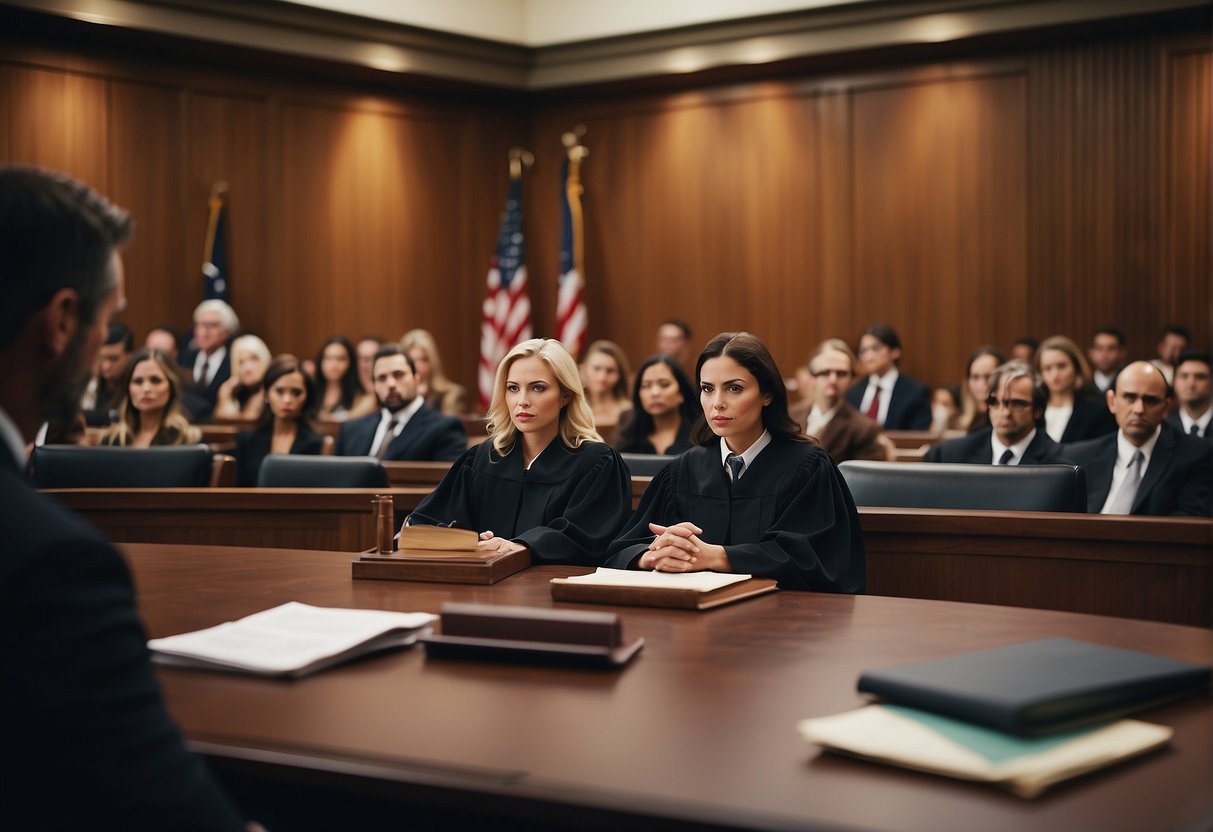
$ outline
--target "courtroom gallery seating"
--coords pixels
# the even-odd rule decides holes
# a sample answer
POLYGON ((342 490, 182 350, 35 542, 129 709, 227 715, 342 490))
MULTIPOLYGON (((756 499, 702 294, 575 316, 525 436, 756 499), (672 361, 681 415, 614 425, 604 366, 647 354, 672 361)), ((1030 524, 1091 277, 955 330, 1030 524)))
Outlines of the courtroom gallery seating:
POLYGON ((347 457, 271 454, 263 461, 257 480, 257 487, 346 488, 373 488, 390 486, 388 476, 380 461, 372 457, 347 457))
POLYGON ((51 445, 35 448, 31 460, 31 477, 37 488, 111 488, 204 487, 211 483, 214 458, 211 448, 204 444, 144 448, 100 447, 69 445, 51 445))
POLYGON ((670 455, 627 453, 620 454, 632 477, 651 477, 656 475, 675 457, 670 455))
POLYGON ((1008 466, 859 461, 849 460, 839 466, 857 506, 1069 512, 1086 513, 1086 473, 1079 466, 1066 465, 1008 466))

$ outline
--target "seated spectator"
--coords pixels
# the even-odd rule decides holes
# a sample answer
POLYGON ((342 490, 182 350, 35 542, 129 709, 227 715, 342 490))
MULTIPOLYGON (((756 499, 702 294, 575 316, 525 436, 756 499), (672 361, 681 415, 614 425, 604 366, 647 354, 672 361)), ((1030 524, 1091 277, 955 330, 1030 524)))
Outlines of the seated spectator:
POLYGON ((932 396, 932 421, 930 431, 937 433, 943 433, 947 431, 958 430, 958 423, 961 405, 959 388, 953 385, 945 385, 935 389, 932 396))
POLYGON ((202 302, 194 310, 193 347, 182 354, 180 361, 181 368, 191 373, 190 389, 193 415, 197 422, 209 422, 217 399, 219 387, 231 376, 231 363, 227 344, 239 331, 239 320, 233 308, 223 300, 209 299, 202 302))
POLYGON ((1164 327, 1156 347, 1157 355, 1150 363, 1161 371, 1168 384, 1172 384, 1174 377, 1174 370, 1179 355, 1188 348, 1190 337, 1189 331, 1184 327, 1172 324, 1164 327))
POLYGON ((1025 361, 1031 365, 1035 365, 1036 357, 1040 342, 1036 339, 1030 336, 1024 336, 1013 342, 1011 347, 1010 354, 1012 359, 1025 361))
POLYGON ((1213 430, 1210 425, 1213 414, 1211 404, 1210 357, 1209 353, 1188 350, 1180 355, 1176 363, 1174 390, 1177 405, 1166 418, 1169 423, 1187 435, 1201 437, 1213 443, 1213 430))
POLYGON ((1165 419, 1172 401, 1172 392, 1161 371, 1148 362, 1138 361, 1130 364, 1117 375, 1114 388, 1106 393, 1107 405, 1114 415, 1119 430, 1099 438, 1066 446, 1063 450, 1064 461, 1084 467, 1088 486, 1088 512, 1108 514, 1212 516, 1213 512, 1213 447, 1202 439, 1181 433, 1165 419))
POLYGON ((468 411, 467 391, 464 387, 451 381, 445 376, 441 359, 436 343, 429 331, 422 329, 412 329, 400 338, 400 344, 410 357, 416 370, 419 394, 423 397, 427 406, 441 413, 452 416, 460 416, 468 411))
POLYGON ((852 386, 846 393, 846 400, 861 413, 874 420, 886 430, 927 430, 931 424, 931 391, 926 385, 900 373, 899 364, 902 356, 901 341, 895 330, 886 324, 872 324, 860 336, 858 356, 862 371, 867 379, 852 386))
POLYGON ((1061 448, 1037 425, 1045 407, 1048 393, 1040 377, 1025 361, 1013 360, 997 367, 991 377, 987 405, 991 424, 966 436, 946 441, 929 449, 925 457, 928 462, 1010 465, 1060 462, 1061 448))
POLYGON ((1076 344, 1068 338, 1058 335, 1045 339, 1038 350, 1036 367, 1049 391, 1048 402, 1044 414, 1045 430, 1054 441, 1063 444, 1089 439, 1115 432, 1116 425, 1104 403, 1091 395, 1085 387, 1091 375, 1085 360, 1076 344))
POLYGON ((265 405, 252 431, 237 433, 235 454, 237 461, 236 485, 242 487, 252 487, 256 485, 262 461, 270 454, 321 454, 324 438, 313 430, 310 421, 317 400, 313 380, 303 372, 299 361, 293 355, 281 355, 273 360, 264 374, 265 405))
POLYGON ((143 347, 132 355, 121 380, 122 397, 117 407, 117 420, 102 437, 101 444, 137 448, 156 446, 193 444, 200 441, 201 432, 190 423, 181 405, 182 382, 176 365, 168 355, 158 350, 143 347))
POLYGON ((364 393, 373 396, 372 367, 375 355, 384 341, 381 337, 367 335, 360 339, 355 346, 355 352, 357 363, 359 381, 364 393))
POLYGON ((673 318, 663 321, 658 327, 655 338, 656 350, 659 354, 669 355, 682 367, 687 367, 690 359, 694 357, 691 344, 693 335, 690 325, 684 320, 673 318))
POLYGON ((594 417, 595 427, 600 431, 612 429, 618 425, 622 416, 632 408, 629 390, 629 371, 626 358, 621 348, 612 341, 600 340, 590 344, 583 357, 580 368, 587 399, 594 417))
POLYGON ((265 399, 263 379, 271 362, 271 356, 268 348, 260 338, 254 335, 244 335, 235 339, 231 345, 233 376, 220 386, 214 413, 216 417, 255 420, 261 415, 265 399))
POLYGON ((179 362, 179 350, 178 341, 179 337, 175 329, 167 325, 160 325, 150 330, 145 337, 144 346, 158 349, 171 357, 175 362, 179 362))
POLYGON ((638 370, 632 395, 633 407, 620 426, 615 445, 621 452, 629 453, 678 455, 691 447, 690 432, 699 412, 697 393, 674 357, 662 354, 655 354, 644 361, 638 370))
POLYGON ((1109 388, 1116 374, 1124 364, 1127 356, 1124 333, 1115 327, 1105 326, 1096 329, 1092 334, 1087 355, 1093 370, 1092 382, 1095 388, 1102 394, 1109 388))
POLYGON ((976 348, 970 355, 966 368, 961 398, 961 410, 956 421, 956 428, 971 433, 978 431, 990 424, 986 403, 990 394, 990 382, 996 368, 1006 362, 1001 353, 995 347, 987 345, 976 348))
POLYGON ((120 381, 134 347, 133 335, 129 327, 121 323, 111 323, 108 327, 106 339, 99 350, 96 370, 82 398, 81 405, 87 424, 94 426, 107 426, 113 421, 113 414, 121 398, 120 381))
POLYGON ((845 393, 854 379, 855 358, 848 345, 840 339, 829 339, 818 346, 809 361, 809 367, 814 379, 812 399, 789 407, 790 417, 801 426, 804 433, 815 438, 836 464, 849 459, 884 460, 886 456, 880 441, 880 428, 874 421, 857 412, 845 399, 845 393))
POLYGON ((363 392, 358 376, 356 358, 352 344, 344 336, 331 336, 324 344, 316 360, 316 390, 318 405, 317 416, 323 420, 340 422, 365 416, 373 412, 375 408, 374 398, 363 392))

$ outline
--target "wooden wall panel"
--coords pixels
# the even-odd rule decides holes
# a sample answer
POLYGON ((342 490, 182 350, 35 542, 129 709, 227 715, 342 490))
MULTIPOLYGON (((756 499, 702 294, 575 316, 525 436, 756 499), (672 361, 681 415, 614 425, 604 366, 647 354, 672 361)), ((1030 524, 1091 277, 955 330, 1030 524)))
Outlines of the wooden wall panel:
POLYGON ((1163 215, 1166 219, 1163 261, 1173 295, 1170 302, 1174 309, 1190 310, 1193 325, 1213 331, 1213 225, 1210 209, 1212 197, 1211 134, 1213 90, 1213 52, 1203 51, 1169 55, 1167 69, 1169 88, 1167 125, 1171 136, 1165 178, 1166 191, 1163 215), (1199 320, 1203 310, 1206 319, 1199 320))
POLYGON ((182 122, 182 91, 178 88, 111 81, 108 119, 109 165, 112 181, 108 196, 131 212, 136 219, 136 233, 123 255, 127 276, 127 309, 123 319, 133 328, 139 343, 147 329, 158 324, 166 309, 176 309, 182 282, 182 254, 187 215, 184 209, 181 172, 182 122))

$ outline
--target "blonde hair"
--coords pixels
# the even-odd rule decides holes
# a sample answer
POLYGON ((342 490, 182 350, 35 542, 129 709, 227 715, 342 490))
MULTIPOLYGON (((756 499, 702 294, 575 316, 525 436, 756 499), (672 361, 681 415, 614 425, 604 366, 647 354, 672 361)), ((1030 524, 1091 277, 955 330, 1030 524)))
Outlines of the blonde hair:
POLYGON ((1060 335, 1054 335, 1044 340, 1037 349, 1035 356, 1034 367, 1037 372, 1041 371, 1043 353, 1047 350, 1060 351, 1067 355, 1071 362, 1075 372, 1073 388, 1077 392, 1092 376, 1089 366, 1079 347, 1068 337, 1060 335))
POLYGON ((856 373, 857 359, 849 344, 839 338, 830 338, 819 344, 809 358, 807 365, 809 372, 813 373, 813 365, 817 357, 828 351, 838 352, 845 355, 849 362, 849 372, 853 377, 856 373))
POLYGON ((128 362, 121 381, 121 398, 118 410, 118 421, 103 434, 102 442, 125 447, 134 439, 140 429, 140 413, 132 404, 129 388, 136 366, 144 361, 152 361, 163 371, 170 388, 169 399, 164 411, 158 435, 172 435, 174 445, 196 444, 201 441, 201 431, 190 423, 182 407, 180 399, 182 383, 176 364, 169 356, 159 349, 144 347, 134 353, 128 362))
POLYGON ((233 374, 238 376, 238 366, 241 353, 247 352, 252 354, 259 359, 263 376, 272 360, 272 356, 265 342, 256 335, 247 334, 234 339, 229 349, 233 374))
POLYGON ((400 337, 399 344, 406 354, 414 347, 418 347, 426 353, 430 364, 429 388, 434 391, 445 393, 453 384, 445 376, 437 344, 431 333, 427 330, 419 328, 414 328, 400 337))
POLYGON ((512 451, 517 435, 517 430, 510 416, 505 397, 505 388, 510 367, 519 359, 534 357, 543 361, 551 369, 561 391, 569 396, 569 402, 560 410, 558 437, 567 448, 576 448, 588 441, 603 442, 602 436, 596 430, 592 412, 587 401, 576 363, 560 342, 552 339, 532 339, 520 343, 510 350, 499 364, 495 379, 492 398, 486 417, 487 432, 498 455, 505 456, 512 451))

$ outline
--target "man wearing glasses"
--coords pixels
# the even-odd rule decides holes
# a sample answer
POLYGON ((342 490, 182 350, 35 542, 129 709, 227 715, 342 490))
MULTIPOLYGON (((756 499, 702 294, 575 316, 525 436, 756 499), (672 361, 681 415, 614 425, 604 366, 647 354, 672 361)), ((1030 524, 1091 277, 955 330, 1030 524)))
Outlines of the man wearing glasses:
POLYGON ((1041 378, 1031 366, 1021 360, 1012 360, 999 366, 992 375, 990 385, 991 394, 987 401, 991 425, 964 437, 948 441, 930 448, 924 460, 930 462, 1007 465, 1052 463, 1060 461, 1061 447, 1036 425, 1043 416, 1048 394, 1041 378))
POLYGON ((1080 465, 1086 470, 1088 486, 1088 512, 1110 514, 1211 516, 1213 511, 1213 447, 1199 439, 1182 434, 1165 420, 1172 402, 1172 392, 1161 371, 1145 361, 1131 363, 1117 375, 1113 389, 1106 393, 1108 406, 1120 428, 1115 434, 1066 446, 1063 455, 1066 462, 1080 465))
POLYGON ((878 423, 860 414, 843 396, 854 379, 855 358, 848 345, 840 339, 829 339, 818 346, 807 365, 814 381, 812 397, 789 407, 789 413, 807 435, 814 437, 836 463, 852 459, 884 461, 887 457, 880 442, 881 432, 878 423))

